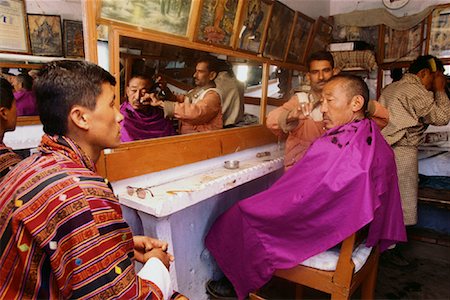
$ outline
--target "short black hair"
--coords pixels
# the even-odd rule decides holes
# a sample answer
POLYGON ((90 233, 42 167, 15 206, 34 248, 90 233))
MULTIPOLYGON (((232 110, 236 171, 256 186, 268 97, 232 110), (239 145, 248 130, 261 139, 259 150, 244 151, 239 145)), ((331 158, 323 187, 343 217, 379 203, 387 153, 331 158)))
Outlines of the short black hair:
POLYGON ((420 71, 424 69, 429 69, 431 73, 432 72, 439 71, 443 71, 443 64, 441 60, 440 60, 436 57, 432 55, 425 55, 421 56, 418 56, 411 64, 409 68, 409 73, 416 74, 420 72, 420 71))
POLYGON ((97 99, 102 91, 102 84, 107 83, 115 86, 116 80, 111 74, 100 67, 92 63, 84 61, 66 60, 49 62, 41 71, 34 85, 38 109, 44 132, 51 135, 64 135, 67 133, 68 117, 70 111, 74 105, 79 105, 91 109, 95 109, 97 99))
POLYGON ((311 54, 310 55, 307 60, 307 64, 308 70, 309 70, 311 62, 314 61, 321 60, 328 61, 333 69, 334 67, 334 59, 332 54, 328 51, 318 51, 311 54))
POLYGON ((364 100, 363 109, 364 113, 367 114, 368 105, 369 99, 369 90, 367 85, 365 81, 359 76, 347 74, 339 74, 330 78, 329 82, 337 80, 344 80, 343 87, 349 97, 359 96, 358 95, 362 96, 364 100))
POLYGON ((203 62, 207 63, 209 72, 213 72, 213 71, 217 73, 219 72, 219 62, 217 58, 211 55, 204 55, 199 58, 196 63, 198 64, 199 63, 203 62))
POLYGON ((32 90, 33 84, 33 79, 30 75, 26 74, 20 74, 16 76, 16 81, 20 82, 22 85, 22 87, 28 91, 32 90))
POLYGON ((12 106, 14 99, 13 88, 9 81, 2 77, 0 77, 0 107, 4 107, 8 109, 10 109, 12 106))

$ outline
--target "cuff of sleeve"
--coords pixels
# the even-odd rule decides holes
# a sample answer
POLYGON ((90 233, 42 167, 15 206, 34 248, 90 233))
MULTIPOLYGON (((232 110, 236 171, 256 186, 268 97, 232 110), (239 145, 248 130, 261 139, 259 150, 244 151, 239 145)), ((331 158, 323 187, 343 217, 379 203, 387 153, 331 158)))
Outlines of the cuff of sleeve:
POLYGON ((280 115, 278 120, 278 124, 281 130, 285 133, 287 133, 294 129, 298 126, 298 120, 297 122, 293 122, 287 123, 287 119, 290 112, 291 111, 283 111, 280 115))
POLYGON ((170 277, 169 272, 165 266, 158 258, 152 257, 147 261, 137 275, 141 278, 152 282, 160 289, 163 295, 163 299, 169 299, 172 290, 171 285, 171 281, 170 277))
POLYGON ((439 91, 435 92, 435 98, 438 102, 441 101, 447 101, 450 99, 447 96, 446 92, 444 91, 439 91))
POLYGON ((173 117, 174 116, 175 104, 176 104, 175 102, 165 101, 164 104, 164 116, 165 118, 169 117, 173 117))
POLYGON ((368 105, 368 116, 371 117, 374 115, 376 108, 374 101, 375 100, 369 100, 368 105))

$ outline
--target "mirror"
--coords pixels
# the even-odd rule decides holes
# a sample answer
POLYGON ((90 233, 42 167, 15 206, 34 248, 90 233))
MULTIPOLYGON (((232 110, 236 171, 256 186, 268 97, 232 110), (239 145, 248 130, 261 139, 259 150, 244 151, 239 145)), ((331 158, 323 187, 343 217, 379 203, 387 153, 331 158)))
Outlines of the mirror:
POLYGON ((0 72, 1 76, 7 79, 12 85, 14 89, 14 95, 16 99, 17 113, 18 118, 16 123, 19 125, 34 124, 40 123, 39 119, 34 94, 31 92, 33 81, 42 66, 41 64, 9 63, 0 63, 0 72))
MULTIPOLYGON (((233 128, 256 124, 260 124, 260 100, 262 96, 262 63, 241 58, 152 41, 124 36, 119 36, 120 62, 120 93, 121 113, 126 115, 123 124, 122 141, 126 142, 154 138, 192 133, 183 129, 186 121, 182 118, 166 118, 168 109, 150 105, 147 94, 153 93, 165 103, 160 106, 167 106, 176 107, 174 112, 181 107, 176 101, 186 106, 184 112, 188 114, 188 106, 182 102, 187 100, 183 95, 188 95, 190 103, 196 103, 195 97, 207 97, 196 95, 204 92, 206 88, 200 89, 200 80, 195 81, 193 76, 198 70, 197 61, 206 55, 215 57, 219 66, 219 71, 213 82, 222 98, 221 107, 223 128, 233 128), (138 100, 143 104, 133 103, 138 100), (139 131, 142 133, 133 134, 139 131)), ((194 124, 199 132, 215 130, 207 127, 205 131, 195 120, 188 124, 194 124)))

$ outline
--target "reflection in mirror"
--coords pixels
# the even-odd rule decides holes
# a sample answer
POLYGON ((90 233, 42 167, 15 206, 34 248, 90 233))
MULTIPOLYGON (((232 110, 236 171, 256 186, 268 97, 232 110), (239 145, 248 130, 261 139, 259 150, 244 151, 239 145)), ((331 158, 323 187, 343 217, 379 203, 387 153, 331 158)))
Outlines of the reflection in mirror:
POLYGON ((269 91, 268 95, 269 97, 266 115, 271 111, 281 105, 287 101, 296 93, 301 91, 305 92, 309 91, 310 87, 307 78, 306 73, 296 70, 292 70, 275 66, 270 66, 271 73, 269 83, 269 91))
POLYGON ((38 116, 35 96, 32 90, 33 82, 37 75, 39 71, 38 69, 26 68, 17 68, 1 67, 1 76, 8 80, 14 88, 14 97, 16 101, 17 116, 38 116))
POLYGON ((120 36, 120 91, 121 111, 124 116, 122 135, 123 142, 214 130, 225 128, 236 127, 259 123, 259 109, 262 92, 262 65, 237 58, 187 48, 127 37, 120 36), (248 105, 246 99, 253 100, 248 105), (258 108, 253 110, 253 106, 258 108))

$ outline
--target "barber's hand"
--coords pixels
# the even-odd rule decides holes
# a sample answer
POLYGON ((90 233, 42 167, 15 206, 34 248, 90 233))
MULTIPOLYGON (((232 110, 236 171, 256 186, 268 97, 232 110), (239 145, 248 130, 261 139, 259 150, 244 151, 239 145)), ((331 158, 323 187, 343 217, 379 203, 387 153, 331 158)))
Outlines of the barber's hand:
POLYGON ((153 257, 157 258, 165 265, 168 270, 170 266, 170 263, 174 261, 174 259, 172 255, 164 251, 160 248, 155 248, 150 251, 146 253, 145 252, 144 259, 146 261, 153 257))
POLYGON ((153 94, 150 94, 150 100, 149 104, 152 106, 156 107, 160 107, 164 108, 164 101, 161 100, 157 98, 155 94, 151 93, 153 94))
POLYGON ((287 123, 306 119, 308 118, 311 112, 313 107, 312 103, 301 103, 297 108, 290 111, 287 117, 287 123))
MULTIPOLYGON (((147 258, 146 260, 146 254, 152 250, 155 249, 160 249, 164 252, 166 252, 168 248, 168 243, 160 240, 145 236, 133 236, 135 258, 140 262, 144 263, 149 259, 147 258)), ((172 262, 174 258, 173 256, 169 254, 171 260, 172 262)))
POLYGON ((138 102, 139 107, 143 107, 151 105, 152 101, 151 97, 153 96, 151 95, 155 96, 154 93, 146 93, 141 97, 139 99, 139 104, 138 102))
POLYGON ((446 79, 442 72, 440 71, 436 71, 435 74, 433 84, 433 90, 436 92, 444 92, 445 90, 446 83, 446 79))

